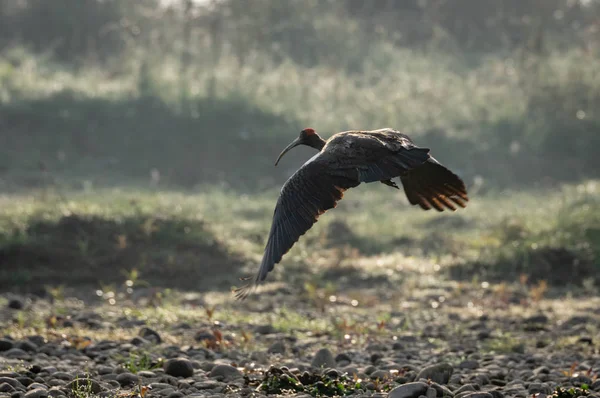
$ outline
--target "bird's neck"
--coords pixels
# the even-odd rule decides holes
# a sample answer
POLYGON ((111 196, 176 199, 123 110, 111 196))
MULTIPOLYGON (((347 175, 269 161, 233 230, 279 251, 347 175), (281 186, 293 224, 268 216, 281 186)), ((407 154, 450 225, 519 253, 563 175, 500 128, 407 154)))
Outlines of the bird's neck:
POLYGON ((316 135, 311 136, 309 140, 305 144, 320 151, 322 150, 326 143, 325 139, 324 141, 320 136, 316 135))

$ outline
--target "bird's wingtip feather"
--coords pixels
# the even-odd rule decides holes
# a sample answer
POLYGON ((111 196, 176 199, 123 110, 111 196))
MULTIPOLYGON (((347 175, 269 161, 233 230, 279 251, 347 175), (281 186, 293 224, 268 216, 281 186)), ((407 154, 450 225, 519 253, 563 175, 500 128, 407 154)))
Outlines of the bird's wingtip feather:
MULTIPOLYGON (((232 292, 237 300, 240 301, 246 300, 245 299, 256 290, 257 286, 257 282, 253 279, 252 281, 238 288, 235 288, 232 292)), ((239 279, 242 281, 247 281, 253 278, 251 277, 244 277, 239 279)))

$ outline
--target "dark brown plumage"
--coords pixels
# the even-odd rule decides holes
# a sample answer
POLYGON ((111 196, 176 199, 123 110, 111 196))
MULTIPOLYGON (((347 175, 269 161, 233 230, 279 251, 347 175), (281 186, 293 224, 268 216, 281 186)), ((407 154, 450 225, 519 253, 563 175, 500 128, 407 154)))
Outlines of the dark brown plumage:
POLYGON ((319 216, 336 205, 347 189, 366 183, 379 181, 394 188, 400 189, 391 179, 399 177, 409 202, 426 210, 434 208, 439 211, 447 209, 454 211, 458 207, 465 207, 468 200, 465 185, 461 179, 429 155, 429 149, 416 147, 408 136, 392 129, 386 128, 378 130, 341 132, 324 141, 313 129, 304 129, 299 137, 284 149, 276 161, 276 165, 286 152, 298 145, 308 145, 320 151, 289 178, 283 186, 278 199, 268 240, 260 267, 256 275, 250 283, 236 291, 237 298, 242 299, 248 296, 255 287, 265 279, 267 275, 301 236, 316 222, 319 216))

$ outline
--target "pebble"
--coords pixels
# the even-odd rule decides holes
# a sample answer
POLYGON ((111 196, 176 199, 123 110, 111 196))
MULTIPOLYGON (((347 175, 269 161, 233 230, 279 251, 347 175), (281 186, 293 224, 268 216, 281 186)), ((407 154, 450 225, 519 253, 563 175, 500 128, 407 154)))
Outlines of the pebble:
POLYGON ((318 350, 314 356, 311 362, 311 366, 315 368, 332 368, 336 366, 336 362, 334 357, 330 350, 326 348, 321 348, 323 349, 318 350))
POLYGON ((0 383, 0 392, 11 392, 15 391, 15 387, 10 384, 6 382, 2 382, 4 383, 0 383))
POLYGON ((177 377, 191 377, 194 373, 194 368, 192 362, 188 359, 179 357, 181 358, 176 358, 170 359, 165 363, 164 368, 165 373, 172 376, 177 377))
POLYGON ((224 364, 219 364, 212 368, 209 375, 211 378, 215 378, 224 381, 230 381, 243 376, 242 372, 236 368, 230 365, 224 364))
POLYGON ((404 384, 391 390, 389 394, 389 398, 417 398, 426 394, 428 389, 428 385, 423 382, 414 382, 410 383, 404 384))
POLYGON ((38 346, 34 343, 30 341, 26 340, 22 340, 24 341, 20 341, 14 346, 17 348, 29 353, 34 352, 38 350, 38 346))
POLYGON ((194 340, 198 342, 209 341, 214 341, 217 339, 216 338, 213 333, 212 333, 208 330, 201 330, 194 334, 194 340))
POLYGON ((165 383, 161 383, 155 382, 157 383, 152 383, 148 386, 153 390, 163 390, 167 388, 171 388, 173 387, 169 384, 165 383))
POLYGON ((479 386, 471 384, 466 384, 455 390, 454 392, 456 395, 460 394, 464 392, 473 392, 478 390, 479 388, 479 386))
POLYGON ((0 384, 6 383, 12 386, 13 387, 22 387, 22 385, 17 379, 10 377, 0 377, 0 384))
POLYGON ((255 333, 262 335, 274 334, 278 332, 277 331, 273 326, 269 324, 264 324, 266 325, 260 325, 255 328, 255 333))
POLYGON ((146 345, 151 344, 150 341, 147 340, 142 337, 138 336, 134 336, 130 341, 131 344, 135 346, 142 346, 146 345))
POLYGON ((268 348, 268 352, 272 354, 285 354, 286 350, 286 347, 283 341, 278 341, 274 343, 268 348))
POLYGON ((433 365, 424 368, 417 374, 416 378, 417 380, 422 379, 429 380, 433 382, 440 384, 447 384, 454 370, 452 365, 448 363, 441 363, 433 365))
POLYGON ((491 393, 485 392, 474 392, 464 395, 464 398, 494 398, 491 393))
POLYGON ((155 372, 146 370, 142 370, 142 371, 137 372, 137 375, 144 378, 153 378, 157 377, 157 374, 155 372))
POLYGON ((371 379, 375 380, 377 379, 382 380, 386 380, 391 378, 390 372, 385 370, 376 370, 369 375, 371 379))
POLYGON ((7 358, 28 359, 30 356, 27 352, 20 348, 15 347, 8 350, 3 353, 2 355, 7 358))
POLYGON ((152 329, 148 327, 142 327, 139 332, 138 335, 144 339, 152 342, 156 344, 158 344, 162 343, 162 339, 159 333, 152 329))
POLYGON ((14 346, 14 345, 13 341, 6 339, 0 338, 0 352, 7 351, 13 348, 14 346))
POLYGON ((26 398, 41 398, 48 397, 48 391, 44 388, 38 388, 29 391, 23 396, 26 398))
POLYGON ((118 375, 117 376, 115 380, 119 382, 121 386, 128 386, 135 385, 139 383, 139 376, 136 375, 129 372, 125 372, 118 375))
POLYGON ((22 300, 18 299, 12 299, 8 302, 7 306, 9 309, 20 310, 24 308, 24 303, 22 300))
POLYGON ((459 368, 464 369, 475 369, 479 368, 479 362, 475 360, 465 360, 458 365, 459 368))

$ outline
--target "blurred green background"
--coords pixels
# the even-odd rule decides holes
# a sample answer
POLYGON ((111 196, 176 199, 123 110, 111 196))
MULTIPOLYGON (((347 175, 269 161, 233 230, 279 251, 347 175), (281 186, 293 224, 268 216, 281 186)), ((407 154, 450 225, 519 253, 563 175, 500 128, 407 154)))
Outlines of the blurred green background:
POLYGON ((403 194, 370 185, 350 197, 293 250, 287 266, 311 262, 309 253, 339 245, 361 251, 348 257, 412 252, 464 270, 457 274, 514 275, 524 272, 546 279, 558 269, 578 283, 597 274, 600 237, 598 178, 600 165, 600 0, 385 0, 377 1, 343 0, 0 0, 0 228, 0 272, 10 288, 50 282, 117 280, 133 269, 164 283, 176 271, 203 272, 225 262, 235 268, 222 286, 232 285, 241 263, 253 270, 260 256, 279 186, 311 153, 310 149, 295 149, 278 168, 272 167, 278 152, 305 127, 313 127, 325 137, 342 130, 392 127, 403 131, 465 179, 473 198, 471 206, 450 220, 407 207, 403 194), (338 243, 324 238, 339 235, 339 223, 351 233, 338 243))

